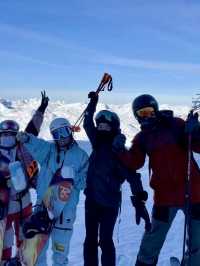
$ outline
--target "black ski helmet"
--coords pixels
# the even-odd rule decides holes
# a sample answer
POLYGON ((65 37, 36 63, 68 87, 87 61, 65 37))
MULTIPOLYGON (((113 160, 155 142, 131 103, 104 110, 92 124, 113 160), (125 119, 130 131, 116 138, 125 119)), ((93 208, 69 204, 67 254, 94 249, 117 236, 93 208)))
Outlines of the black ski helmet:
POLYGON ((111 126, 112 130, 116 131, 117 130, 120 128, 120 120, 118 116, 115 112, 112 112, 108 110, 101 110, 101 111, 97 113, 95 117, 96 124, 98 127, 98 124, 102 122, 103 123, 107 123, 111 126))
POLYGON ((137 120, 138 118, 137 114, 136 112, 141 109, 145 107, 153 107, 153 108, 156 114, 158 112, 158 108, 159 109, 157 100, 152 96, 148 94, 144 94, 142 95, 141 95, 135 98, 132 104, 132 108, 134 116, 135 116, 137 120))

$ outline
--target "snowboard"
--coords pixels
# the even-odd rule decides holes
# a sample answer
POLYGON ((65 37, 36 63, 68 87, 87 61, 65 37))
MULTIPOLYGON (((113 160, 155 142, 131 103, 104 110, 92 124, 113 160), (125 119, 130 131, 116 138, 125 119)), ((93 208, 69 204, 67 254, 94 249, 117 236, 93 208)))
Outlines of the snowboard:
MULTIPOLYGON (((52 180, 48 189, 47 190, 43 199, 43 203, 51 217, 51 214, 53 219, 53 214, 56 207, 56 213, 57 213, 61 214, 64 207, 70 196, 71 191, 73 187, 73 182, 70 180, 61 178, 61 177, 57 175, 52 180), (56 206, 55 204, 56 201, 56 206)), ((46 244, 49 238, 49 235, 45 234, 38 234, 33 237, 34 238, 29 239, 25 239, 25 241, 23 241, 23 245, 21 249, 20 255, 20 259, 24 266, 34 266, 37 262, 37 260, 39 256, 46 244)))
POLYGON ((42 234, 37 234, 39 235, 35 235, 33 238, 29 239, 25 239, 22 244, 19 255, 20 259, 24 266, 33 266, 36 264, 38 256, 44 247, 49 237, 48 235, 42 234))
POLYGON ((170 260, 170 266, 181 266, 181 264, 178 258, 176 257, 171 257, 170 260))

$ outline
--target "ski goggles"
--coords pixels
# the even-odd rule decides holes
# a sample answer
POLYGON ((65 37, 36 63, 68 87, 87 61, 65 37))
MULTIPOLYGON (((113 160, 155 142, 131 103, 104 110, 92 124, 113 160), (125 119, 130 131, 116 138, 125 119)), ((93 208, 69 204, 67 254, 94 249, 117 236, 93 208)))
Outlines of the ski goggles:
POLYGON ((107 111, 108 110, 103 110, 101 111, 96 115, 95 120, 98 121, 105 121, 112 122, 114 120, 119 120, 119 119, 116 115, 115 113, 107 111))
POLYGON ((16 122, 9 120, 7 120, 0 123, 0 132, 3 131, 8 131, 17 132, 19 130, 19 126, 16 122))
POLYGON ((72 132, 70 128, 68 127, 63 127, 61 128, 55 129, 55 130, 51 132, 52 136, 53 136, 54 140, 58 140, 66 138, 70 136, 72 132))
POLYGON ((145 107, 143 108, 142 108, 136 111, 137 116, 141 118, 144 118, 155 117, 155 111, 153 107, 145 107))

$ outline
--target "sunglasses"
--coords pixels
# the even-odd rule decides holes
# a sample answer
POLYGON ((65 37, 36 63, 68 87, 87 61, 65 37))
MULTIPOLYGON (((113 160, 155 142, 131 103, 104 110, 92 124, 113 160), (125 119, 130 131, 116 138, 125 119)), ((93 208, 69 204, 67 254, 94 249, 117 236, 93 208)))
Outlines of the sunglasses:
POLYGON ((143 108, 142 108, 136 111, 137 116, 141 118, 144 118, 155 117, 155 111, 153 107, 145 107, 143 108))
POLYGON ((71 134, 71 129, 68 127, 61 127, 63 128, 59 128, 51 132, 52 136, 53 136, 54 140, 58 140, 66 138, 70 136, 71 134))

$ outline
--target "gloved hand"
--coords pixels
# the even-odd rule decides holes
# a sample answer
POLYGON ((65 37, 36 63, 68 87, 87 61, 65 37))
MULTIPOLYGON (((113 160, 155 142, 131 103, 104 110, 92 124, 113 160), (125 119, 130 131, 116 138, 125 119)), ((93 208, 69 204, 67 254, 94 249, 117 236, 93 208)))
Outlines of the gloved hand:
POLYGON ((185 132, 189 134, 191 134, 199 130, 197 129, 200 129, 200 124, 198 120, 198 113, 196 113, 190 112, 188 115, 185 125, 185 132))
POLYGON ((46 94, 45 90, 41 92, 42 100, 41 98, 41 103, 38 109, 38 111, 40 111, 43 115, 48 105, 49 98, 48 97, 46 94))
POLYGON ((92 91, 90 93, 89 91, 88 97, 91 101, 97 103, 98 101, 98 94, 96 92, 92 91))
POLYGON ((29 141, 29 135, 25 132, 20 131, 20 132, 17 133, 16 137, 17 141, 21 143, 21 144, 25 143, 29 141))
POLYGON ((131 196, 132 205, 135 207, 135 214, 136 224, 139 225, 141 220, 141 217, 145 222, 145 229, 146 231, 150 231, 151 229, 151 224, 148 212, 145 206, 145 201, 147 200, 148 196, 147 192, 145 191, 141 192, 140 192, 135 195, 131 196))
POLYGON ((112 148, 113 152, 117 153, 121 152, 125 150, 125 146, 126 138, 124 134, 120 133, 116 135, 112 143, 112 148))

